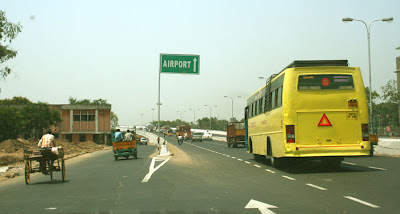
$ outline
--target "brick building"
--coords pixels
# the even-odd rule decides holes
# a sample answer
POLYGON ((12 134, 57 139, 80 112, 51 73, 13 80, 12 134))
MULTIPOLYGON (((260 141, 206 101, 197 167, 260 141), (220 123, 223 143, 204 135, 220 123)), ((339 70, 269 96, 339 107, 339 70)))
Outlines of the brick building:
POLYGON ((111 105, 107 104, 101 105, 92 105, 70 104, 66 104, 64 105, 49 105, 51 109, 58 110, 61 114, 62 122, 56 127, 52 127, 55 134, 59 139, 65 139, 74 142, 78 142, 93 141, 97 143, 107 143, 111 142, 110 133, 111 105))

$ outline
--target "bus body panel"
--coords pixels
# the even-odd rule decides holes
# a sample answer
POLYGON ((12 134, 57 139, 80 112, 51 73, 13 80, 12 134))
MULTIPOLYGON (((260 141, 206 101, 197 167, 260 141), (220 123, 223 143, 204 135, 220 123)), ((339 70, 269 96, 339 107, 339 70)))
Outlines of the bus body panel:
POLYGON ((368 110, 365 90, 359 68, 325 67, 314 67, 310 68, 297 68, 293 69, 292 85, 296 85, 296 87, 291 87, 288 93, 297 99, 288 107, 292 108, 292 118, 296 118, 295 124, 296 130, 296 146, 298 149, 298 156, 302 157, 317 156, 351 156, 368 155, 370 148, 368 141, 362 141, 361 124, 368 124, 368 110), (351 75, 354 83, 354 89, 344 90, 298 90, 298 79, 303 75, 316 75, 321 74, 344 75, 351 75), (358 100, 358 108, 348 108, 348 102, 351 98, 358 100))
MULTIPOLYGON (((248 119, 248 129, 249 151, 255 154, 266 155, 268 150, 267 146, 268 138, 270 141, 274 157, 302 157, 347 156, 358 156, 369 155, 370 147, 370 141, 362 141, 362 131, 361 124, 368 124, 368 109, 365 90, 360 70, 355 67, 333 66, 322 66, 318 67, 310 67, 288 68, 278 75, 272 81, 276 80, 280 76, 284 74, 284 80, 282 96, 282 107, 276 108, 268 112, 253 116, 250 115, 248 119), (342 75, 351 75, 353 79, 354 85, 354 89, 320 90, 298 90, 298 80, 300 75, 317 75, 319 74, 342 75), (287 143, 286 129, 287 124, 295 126, 295 143, 287 143), (332 126, 318 126, 324 114, 325 114, 332 126), (358 102, 358 108, 349 108, 348 103, 349 99, 356 99, 358 102)), ((253 94, 251 99, 259 93, 265 86, 253 94)), ((321 124, 326 125, 325 119, 321 124)), ((252 109, 250 105, 246 107, 252 109)))

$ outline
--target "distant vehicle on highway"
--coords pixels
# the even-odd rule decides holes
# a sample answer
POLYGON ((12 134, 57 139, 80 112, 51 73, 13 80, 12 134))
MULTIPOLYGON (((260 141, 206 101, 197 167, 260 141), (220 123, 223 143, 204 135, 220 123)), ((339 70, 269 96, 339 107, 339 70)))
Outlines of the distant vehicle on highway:
POLYGON ((140 143, 138 144, 143 145, 141 144, 147 145, 148 141, 148 139, 144 137, 141 137, 140 139, 140 143))
POLYGON ((212 140, 212 134, 210 130, 206 130, 208 131, 204 132, 203 139, 204 140, 212 140))
POLYGON ((154 125, 150 123, 147 123, 145 127, 146 127, 146 131, 151 132, 153 131, 154 125))
POLYGON ((180 136, 179 135, 183 136, 185 140, 187 139, 191 139, 192 135, 191 137, 191 126, 185 125, 181 125, 183 126, 178 126, 176 130, 176 137, 180 136))
POLYGON ((202 142, 203 140, 203 133, 199 132, 194 132, 192 135, 191 141, 194 142, 194 141, 198 141, 202 142))
POLYGON ((369 124, 367 98, 360 70, 358 67, 348 67, 348 60, 319 60, 315 61, 294 61, 279 73, 271 76, 263 87, 256 91, 248 98, 245 110, 245 122, 246 148, 256 158, 268 156, 272 166, 277 167, 286 159, 299 158, 320 159, 323 167, 332 168, 339 168, 344 157, 355 156, 370 156, 371 145, 369 139, 369 124))
POLYGON ((231 122, 227 124, 227 133, 226 138, 228 147, 232 147, 236 148, 238 144, 244 145, 245 143, 245 136, 244 123, 240 122, 231 122))

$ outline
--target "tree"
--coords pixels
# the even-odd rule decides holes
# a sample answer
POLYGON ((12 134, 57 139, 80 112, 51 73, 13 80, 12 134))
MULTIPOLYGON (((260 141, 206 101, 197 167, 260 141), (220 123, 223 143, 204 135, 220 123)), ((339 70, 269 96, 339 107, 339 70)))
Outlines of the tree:
POLYGON ((118 125, 118 120, 119 120, 116 114, 112 111, 111 112, 110 119, 110 123, 111 129, 115 129, 118 125))
MULTIPOLYGON (((372 104, 373 106, 376 105, 375 100, 381 97, 376 91, 372 91, 372 104)), ((369 87, 366 87, 365 90, 366 90, 367 100, 368 106, 370 102, 370 96, 369 87)))
POLYGON ((26 105, 20 112, 21 118, 21 131, 24 135, 28 135, 32 138, 37 138, 42 134, 43 130, 48 128, 53 125, 55 126, 62 121, 60 113, 56 110, 51 110, 46 103, 38 102, 39 103, 30 104, 26 105))
POLYGON ((18 97, 14 96, 13 99, 8 99, 0 100, 0 105, 21 105, 32 104, 32 102, 26 98, 24 97, 20 97, 20 96, 18 97))
MULTIPOLYGON (((9 43, 11 43, 21 31, 22 27, 20 23, 15 24, 11 22, 9 22, 5 16, 6 14, 5 12, 0 10, 0 42, 9 43)), ((19 53, 15 50, 12 50, 9 46, 8 44, 4 45, 0 44, 0 79, 4 79, 12 72, 11 68, 3 64, 7 61, 16 57, 17 53, 19 53)))
POLYGON ((383 95, 382 94, 382 99, 387 103, 398 103, 399 99, 399 97, 397 87, 397 82, 394 80, 389 80, 386 85, 382 86, 381 88, 383 95))
POLYGON ((0 124, 0 142, 1 142, 8 139, 15 139, 17 138, 20 131, 20 116, 19 112, 17 108, 9 107, 2 107, 4 108, 0 108, 0 119, 1 117, 0 124))

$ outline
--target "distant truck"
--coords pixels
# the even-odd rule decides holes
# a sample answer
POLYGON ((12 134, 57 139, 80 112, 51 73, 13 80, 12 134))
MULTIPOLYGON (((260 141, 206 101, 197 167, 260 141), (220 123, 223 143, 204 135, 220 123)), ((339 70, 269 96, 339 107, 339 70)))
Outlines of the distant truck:
POLYGON ((154 127, 153 124, 149 123, 147 124, 146 125, 146 131, 151 132, 152 132, 154 127))
POLYGON ((228 147, 232 147, 236 148, 238 144, 240 144, 244 145, 245 143, 245 138, 244 123, 240 122, 231 122, 227 124, 227 143, 228 147))

